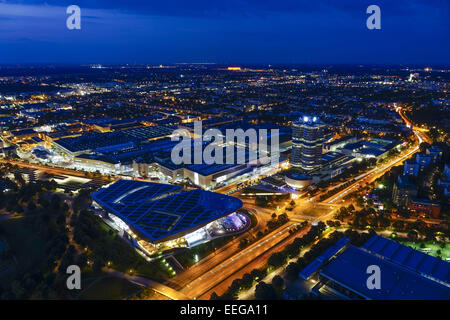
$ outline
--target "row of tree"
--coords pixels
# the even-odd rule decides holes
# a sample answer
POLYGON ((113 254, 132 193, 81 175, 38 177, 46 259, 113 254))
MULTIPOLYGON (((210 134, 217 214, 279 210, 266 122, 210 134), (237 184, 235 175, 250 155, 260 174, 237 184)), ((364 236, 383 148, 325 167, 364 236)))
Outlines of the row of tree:
MULTIPOLYGON (((256 282, 260 282, 267 275, 269 271, 276 267, 282 266, 288 258, 292 258, 299 254, 301 248, 311 243, 320 236, 326 227, 322 221, 316 226, 312 226, 309 232, 302 237, 298 237, 281 252, 277 252, 271 255, 268 260, 267 267, 262 269, 255 269, 249 273, 244 274, 242 278, 238 279, 235 279, 227 290, 222 296, 218 296, 215 292, 212 293, 210 299, 214 300, 218 299, 229 300, 236 299, 238 295, 241 291, 250 289, 254 284, 256 282)), ((264 285, 261 285, 257 291, 263 291, 268 288, 264 285)))

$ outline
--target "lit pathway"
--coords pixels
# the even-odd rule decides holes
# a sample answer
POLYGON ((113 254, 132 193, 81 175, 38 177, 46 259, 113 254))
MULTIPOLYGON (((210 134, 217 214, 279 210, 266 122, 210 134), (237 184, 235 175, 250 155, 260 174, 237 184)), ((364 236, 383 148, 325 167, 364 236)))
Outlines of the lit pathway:
POLYGON ((153 280, 144 277, 126 274, 112 269, 106 268, 101 269, 111 275, 123 278, 129 281, 152 289, 156 292, 161 294, 173 300, 193 300, 185 295, 167 286, 153 280))

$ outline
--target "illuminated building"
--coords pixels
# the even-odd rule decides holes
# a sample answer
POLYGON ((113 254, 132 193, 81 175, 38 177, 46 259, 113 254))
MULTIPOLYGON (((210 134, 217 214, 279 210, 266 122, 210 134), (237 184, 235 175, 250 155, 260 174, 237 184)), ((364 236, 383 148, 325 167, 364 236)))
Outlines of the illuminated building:
POLYGON ((319 121, 318 117, 312 117, 304 116, 304 117, 293 123, 292 132, 292 141, 293 143, 291 157, 291 162, 292 166, 301 168, 305 170, 313 170, 319 168, 322 154, 322 149, 324 141, 324 132, 323 132, 325 125, 319 121))
POLYGON ((238 211, 242 206, 242 201, 230 196, 198 189, 185 191, 179 186, 141 181, 125 180, 120 180, 91 194, 93 201, 107 212, 107 221, 117 229, 121 235, 131 239, 135 246, 150 256, 166 250, 183 247, 190 247, 220 237, 241 232, 250 226, 250 220, 248 216, 238 211))
POLYGON ((291 173, 286 174, 285 179, 286 184, 295 189, 302 189, 307 187, 312 184, 312 177, 307 175, 297 173, 293 172, 289 172, 291 173))

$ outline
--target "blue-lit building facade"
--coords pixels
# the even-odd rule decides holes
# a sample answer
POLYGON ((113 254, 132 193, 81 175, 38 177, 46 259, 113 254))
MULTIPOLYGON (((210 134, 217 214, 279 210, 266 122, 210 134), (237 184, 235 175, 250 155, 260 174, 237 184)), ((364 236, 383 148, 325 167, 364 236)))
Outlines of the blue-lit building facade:
POLYGON ((292 142, 291 165, 294 167, 298 167, 308 171, 316 169, 320 167, 320 162, 322 155, 322 151, 324 140, 324 132, 325 124, 321 123, 317 117, 304 116, 304 117, 293 123, 292 130, 292 142))

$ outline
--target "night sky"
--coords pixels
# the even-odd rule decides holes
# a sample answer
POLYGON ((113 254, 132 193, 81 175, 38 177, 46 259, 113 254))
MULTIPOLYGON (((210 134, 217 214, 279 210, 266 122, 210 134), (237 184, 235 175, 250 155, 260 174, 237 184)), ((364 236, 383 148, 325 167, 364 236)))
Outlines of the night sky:
POLYGON ((446 0, 248 0, 176 0, 144 1, 90 0, 0 1, 0 64, 31 63, 101 63, 105 64, 128 63, 147 63, 210 62, 240 64, 272 64, 289 63, 322 64, 411 64, 429 65, 450 64, 450 1, 446 0), (81 30, 67 30, 66 25, 66 6, 76 3, 81 9, 81 30), (374 3, 381 8, 381 30, 367 30, 366 25, 366 8, 374 3))

